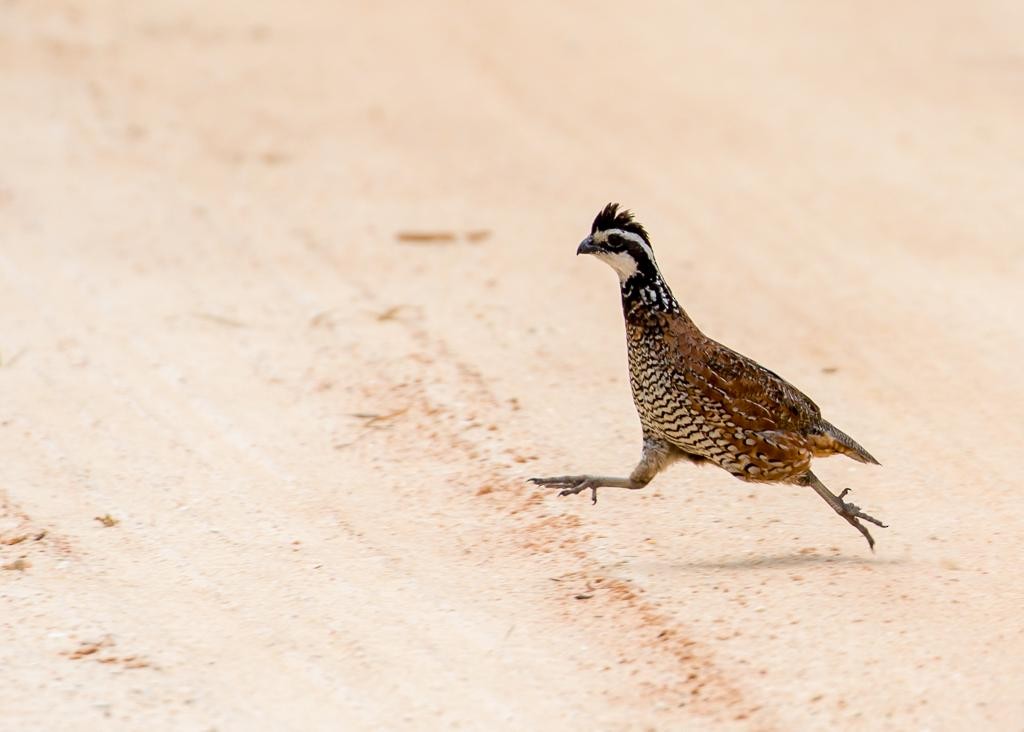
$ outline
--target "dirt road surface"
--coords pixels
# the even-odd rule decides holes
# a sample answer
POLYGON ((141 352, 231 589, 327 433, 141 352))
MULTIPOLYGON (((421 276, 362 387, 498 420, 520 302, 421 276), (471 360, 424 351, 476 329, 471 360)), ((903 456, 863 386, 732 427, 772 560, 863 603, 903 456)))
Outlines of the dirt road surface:
POLYGON ((245 3, 10 0, 0 4, 0 633, 0 727, 13 730, 550 729, 1020 729, 1024 723, 1024 511, 1021 507, 1024 274, 1024 5, 1017 3, 539 3, 245 3), (524 484, 529 475, 629 471, 639 451, 614 274, 573 252, 598 207, 612 199, 638 211, 675 293, 705 331, 792 379, 885 465, 880 469, 837 458, 816 464, 821 478, 891 525, 876 531, 878 554, 806 489, 741 484, 719 470, 676 466, 643 491, 561 499, 524 484))

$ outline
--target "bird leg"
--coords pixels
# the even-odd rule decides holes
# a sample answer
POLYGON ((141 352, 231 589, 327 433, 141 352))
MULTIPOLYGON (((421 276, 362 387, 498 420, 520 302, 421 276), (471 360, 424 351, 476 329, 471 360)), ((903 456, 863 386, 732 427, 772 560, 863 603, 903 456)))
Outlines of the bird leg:
POLYGON ((587 489, 591 490, 592 498, 592 503, 597 504, 597 488, 602 487, 620 487, 634 490, 643 488, 647 484, 634 481, 630 478, 622 478, 602 476, 578 475, 576 476, 562 476, 543 478, 532 478, 528 480, 534 484, 546 487, 561 488, 559 496, 575 495, 587 489))
POLYGON ((888 526, 875 518, 862 512, 857 505, 843 501, 843 498, 850 492, 849 488, 844 489, 838 496, 831 492, 812 472, 808 471, 800 480, 801 484, 810 486, 843 518, 860 532, 866 539, 869 544, 869 548, 874 551, 874 540, 867 528, 862 525, 858 519, 862 519, 883 528, 888 526))
POLYGON ((597 488, 602 487, 618 487, 635 490, 644 488, 661 469, 679 457, 670 446, 657 440, 645 439, 641 460, 628 478, 587 475, 563 476, 544 478, 532 478, 528 480, 536 485, 561 489, 558 496, 576 495, 585 490, 590 490, 593 504, 597 503, 597 488))

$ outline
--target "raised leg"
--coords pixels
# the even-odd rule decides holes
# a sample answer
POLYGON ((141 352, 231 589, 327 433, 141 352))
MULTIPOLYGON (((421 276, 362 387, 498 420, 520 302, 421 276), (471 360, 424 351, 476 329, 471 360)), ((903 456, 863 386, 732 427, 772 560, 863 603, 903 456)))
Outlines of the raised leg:
POLYGON ((661 469, 680 457, 670 445, 651 439, 645 439, 641 460, 628 478, 588 475, 561 476, 544 478, 531 478, 530 482, 542 486, 560 489, 559 496, 574 495, 589 489, 592 495, 592 503, 597 504, 597 489, 601 487, 617 487, 635 490, 645 487, 661 469))
POLYGON ((803 485, 809 485, 843 518, 860 532, 866 539, 871 550, 874 551, 874 540, 867 528, 862 525, 858 519, 862 519, 883 528, 888 526, 875 518, 862 512, 858 506, 846 502, 842 499, 850 492, 849 488, 843 490, 838 496, 832 493, 812 472, 808 471, 799 481, 803 485))

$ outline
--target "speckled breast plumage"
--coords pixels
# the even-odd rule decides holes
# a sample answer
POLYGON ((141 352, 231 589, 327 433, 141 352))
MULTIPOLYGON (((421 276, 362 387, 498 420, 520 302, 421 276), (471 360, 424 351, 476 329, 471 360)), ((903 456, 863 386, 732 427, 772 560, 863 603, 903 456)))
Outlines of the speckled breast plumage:
POLYGON ((704 458, 744 480, 760 482, 776 481, 806 470, 812 452, 781 432, 767 433, 746 429, 738 425, 723 403, 714 398, 715 392, 699 369, 690 367, 679 356, 680 344, 657 318, 640 324, 626 323, 630 380, 634 400, 646 438, 661 440, 686 453, 704 458))

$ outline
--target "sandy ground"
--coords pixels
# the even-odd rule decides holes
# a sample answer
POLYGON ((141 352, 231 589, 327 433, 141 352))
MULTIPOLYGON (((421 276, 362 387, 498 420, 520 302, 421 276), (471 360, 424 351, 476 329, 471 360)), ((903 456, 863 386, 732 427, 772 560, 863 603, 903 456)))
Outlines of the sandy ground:
POLYGON ((4 1, 0 5, 0 670, 2 729, 871 729, 1021 729, 1024 724, 1024 513, 1021 508, 1024 129, 1024 4, 756 3, 498 4, 4 1), (639 451, 614 274, 572 253, 605 201, 622 200, 642 216, 674 291, 705 331, 786 375, 885 464, 881 470, 837 458, 816 464, 819 476, 892 525, 877 532, 877 555, 815 496, 795 487, 747 486, 716 470, 676 466, 643 492, 560 499, 523 483, 530 475, 629 471, 639 451), (452 240, 403 240, 416 232, 452 232, 452 240))

